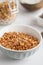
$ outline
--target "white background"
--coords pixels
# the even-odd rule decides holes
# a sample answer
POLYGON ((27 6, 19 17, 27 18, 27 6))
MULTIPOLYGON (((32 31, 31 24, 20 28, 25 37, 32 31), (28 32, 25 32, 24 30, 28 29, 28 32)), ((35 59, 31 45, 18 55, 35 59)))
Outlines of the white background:
MULTIPOLYGON (((28 58, 22 60, 13 60, 13 59, 10 59, 4 56, 0 51, 0 65, 43 65, 43 43, 42 44, 41 47, 39 49, 35 54, 28 58)), ((25 25, 30 25, 38 29, 41 34, 41 31, 43 31, 43 27, 41 27, 37 25, 36 20, 35 20, 35 17, 37 14, 43 11, 43 8, 37 11, 34 12, 30 12, 26 10, 23 7, 20 6, 19 10, 20 10, 15 21, 14 21, 14 23, 12 23, 14 26, 15 24, 25 24, 25 25)), ((2 28, 4 28, 5 26, 0 26, 0 32, 2 28)), ((43 42, 43 41, 42 42, 43 42)))

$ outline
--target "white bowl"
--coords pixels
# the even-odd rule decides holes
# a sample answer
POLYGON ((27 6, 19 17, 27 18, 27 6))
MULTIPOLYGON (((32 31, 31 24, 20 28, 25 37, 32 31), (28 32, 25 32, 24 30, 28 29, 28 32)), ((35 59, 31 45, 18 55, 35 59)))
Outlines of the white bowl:
POLYGON ((23 32, 27 34, 30 34, 38 38, 39 42, 39 44, 35 47, 31 49, 25 50, 11 50, 4 47, 0 45, 0 49, 3 53, 4 54, 8 56, 9 57, 16 59, 22 59, 30 56, 36 52, 40 46, 42 41, 42 36, 41 35, 37 30, 30 26, 24 25, 12 25, 8 26, 4 28, 1 30, 0 31, 0 37, 6 32, 14 32, 12 31, 19 32, 23 32))
POLYGON ((37 23, 38 25, 43 27, 43 18, 39 17, 43 14, 41 13, 39 13, 36 17, 37 23))

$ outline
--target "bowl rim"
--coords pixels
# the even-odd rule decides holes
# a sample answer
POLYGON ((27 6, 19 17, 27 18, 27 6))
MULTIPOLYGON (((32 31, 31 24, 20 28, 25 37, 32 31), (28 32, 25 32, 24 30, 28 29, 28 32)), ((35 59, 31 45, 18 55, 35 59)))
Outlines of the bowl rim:
MULTIPOLYGON (((43 3, 43 0, 40 0, 39 2, 32 4, 27 4, 33 6, 41 3, 42 1, 43 3)), ((21 1, 19 0, 20 2, 21 4, 21 1)), ((23 4, 25 4, 24 2, 23 4)))
MULTIPOLYGON (((39 35, 40 37, 40 41, 38 45, 30 49, 24 50, 15 50, 7 48, 3 47, 5 46, 0 45, 1 48, 8 51, 15 52, 24 52, 31 51, 35 49, 40 46, 40 45, 42 41, 42 37, 40 32, 35 28, 29 25, 20 24, 16 24, 13 26, 23 26, 31 28, 36 31, 39 35)), ((7 27, 11 27, 11 25, 10 25, 8 26, 7 26, 2 29, 1 30, 1 31, 7 28, 7 27)))

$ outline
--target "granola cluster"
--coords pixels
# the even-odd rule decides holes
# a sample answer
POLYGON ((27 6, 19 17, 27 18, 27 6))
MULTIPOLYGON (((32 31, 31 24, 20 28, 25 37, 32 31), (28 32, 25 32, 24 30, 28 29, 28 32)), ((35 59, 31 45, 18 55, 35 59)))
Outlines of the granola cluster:
POLYGON ((9 33, 4 33, 4 34, 0 39, 0 41, 1 45, 5 47, 6 48, 12 49, 15 50, 25 50, 30 49, 38 45, 39 43, 37 38, 31 35, 26 34, 21 32, 22 33, 18 32, 7 32, 9 33))

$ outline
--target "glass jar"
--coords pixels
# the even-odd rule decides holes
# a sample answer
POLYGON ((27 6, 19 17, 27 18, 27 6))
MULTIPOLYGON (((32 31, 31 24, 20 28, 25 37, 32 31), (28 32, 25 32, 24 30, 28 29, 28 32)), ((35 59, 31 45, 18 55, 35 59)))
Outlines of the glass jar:
POLYGON ((16 15, 18 12, 18 0, 0 0, 0 24, 4 24, 2 25, 7 24, 8 24, 12 23, 15 19, 16 15))

